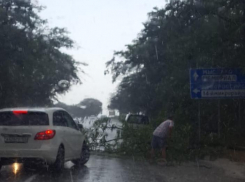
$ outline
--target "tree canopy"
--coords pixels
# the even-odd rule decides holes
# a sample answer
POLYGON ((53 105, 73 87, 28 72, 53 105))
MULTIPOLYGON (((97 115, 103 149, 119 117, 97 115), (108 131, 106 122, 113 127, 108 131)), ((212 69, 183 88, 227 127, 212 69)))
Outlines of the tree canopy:
MULTIPOLYGON (((245 46, 245 1, 241 0, 187 0, 185 1, 174 1, 168 4, 162 9, 155 8, 149 15, 148 21, 144 23, 144 28, 133 42, 126 46, 126 50, 120 51, 116 51, 112 60, 107 63, 108 71, 112 72, 114 81, 120 77, 122 79, 116 93, 112 95, 110 107, 115 109, 119 109, 122 113, 143 111, 153 117, 155 117, 164 112, 174 112, 177 120, 180 122, 196 122, 198 113, 198 105, 197 101, 190 98, 189 72, 190 68, 244 68, 245 46)), ((222 126, 229 128, 227 123, 235 123, 238 127, 238 121, 243 116, 238 117, 238 105, 241 104, 241 108, 245 108, 242 100, 224 100, 221 101, 221 120, 228 122, 222 126)), ((217 101, 213 100, 200 100, 202 118, 205 122, 202 127, 208 124, 212 125, 217 122, 217 101)), ((215 125, 214 130, 218 129, 215 125)))
POLYGON ((55 97, 56 93, 65 93, 70 88, 60 89, 57 87, 57 83, 61 80, 66 80, 73 84, 79 83, 80 81, 77 75, 78 69, 78 63, 69 55, 61 51, 61 48, 71 48, 74 46, 74 42, 67 36, 67 31, 63 28, 53 27, 55 28, 49 28, 46 20, 41 19, 38 15, 38 12, 42 10, 42 7, 38 6, 27 0, 2 0, 0 3, 0 65, 0 107, 25 106, 39 106, 50 105, 55 97))
POLYGON ((102 112, 102 104, 99 100, 91 98, 87 98, 83 100, 78 104, 74 105, 67 105, 63 103, 60 102, 54 106, 59 107, 60 107, 66 110, 70 113, 71 113, 73 117, 85 117, 94 115, 96 116, 102 112))
POLYGON ((112 98, 111 106, 120 109, 120 105, 126 104, 130 105, 129 109, 150 111, 155 110, 158 105, 165 105, 170 102, 177 101, 190 101, 189 92, 189 68, 210 68, 214 67, 227 68, 244 67, 243 59, 244 57, 244 10, 245 2, 240 0, 200 0, 196 1, 190 0, 185 1, 175 1, 169 4, 163 9, 154 8, 154 11, 150 12, 148 21, 144 23, 144 28, 132 44, 126 45, 126 51, 118 51, 114 54, 114 58, 106 64, 113 74, 113 79, 116 80, 120 74, 124 76, 115 95, 112 98), (120 99, 125 100, 122 103, 120 99))

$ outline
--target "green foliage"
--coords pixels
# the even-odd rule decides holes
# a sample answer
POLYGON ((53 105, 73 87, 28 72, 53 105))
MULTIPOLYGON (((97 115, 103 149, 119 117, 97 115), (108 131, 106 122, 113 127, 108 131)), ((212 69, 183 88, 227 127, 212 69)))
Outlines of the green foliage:
POLYGON ((122 141, 119 145, 117 151, 118 152, 124 155, 137 156, 143 156, 148 157, 149 155, 150 150, 151 146, 151 141, 152 133, 153 131, 151 126, 147 126, 147 125, 141 127, 137 127, 129 125, 125 122, 123 125, 121 133, 121 137, 122 141))
MULTIPOLYGON (((117 127, 113 125, 112 125, 109 118, 102 118, 104 119, 100 119, 94 122, 93 126, 91 128, 83 130, 85 131, 85 135, 87 138, 87 140, 92 151, 93 150, 102 150, 102 149, 107 151, 111 150, 111 146, 113 146, 109 143, 108 142, 106 138, 108 135, 107 131, 109 130, 110 131, 114 130, 117 127)), ((116 138, 115 140, 117 140, 116 138)))
POLYGON ((119 86, 117 93, 112 97, 111 104, 111 108, 116 108, 124 112, 129 111, 147 111, 152 114, 156 110, 158 111, 163 108, 171 107, 175 110, 180 104, 185 104, 190 102, 189 91, 189 69, 200 67, 239 67, 243 66, 240 60, 244 58, 240 37, 243 36, 238 30, 242 27, 243 8, 245 2, 241 1, 234 2, 215 0, 217 1, 196 1, 188 1, 172 3, 166 6, 166 8, 160 10, 156 8, 153 12, 149 13, 149 20, 144 24, 145 28, 141 32, 137 39, 133 41, 132 45, 127 45, 127 50, 116 52, 113 59, 107 63, 115 79, 120 75, 125 75, 119 86), (123 58, 122 61, 116 58, 123 58))
MULTIPOLYGON (((151 143, 152 135, 154 128, 152 125, 134 125, 128 124, 124 121, 121 121, 123 126, 119 128, 114 125, 110 124, 110 120, 107 118, 96 121, 93 126, 93 127, 86 131, 86 135, 88 138, 89 143, 92 150, 102 150, 106 152, 113 153, 130 156, 139 157, 149 158, 151 147, 151 143), (108 140, 107 137, 109 132, 114 130, 118 130, 117 135, 114 139, 108 140)), ((187 160, 194 159, 200 155, 199 149, 189 149, 189 143, 191 135, 191 125, 184 125, 175 127, 171 140, 168 140, 167 158, 169 162, 177 162, 179 163, 187 160)))
POLYGON ((0 54, 1 58, 0 65, 0 98, 1 102, 0 107, 27 106, 38 106, 51 105, 52 101, 55 97, 57 93, 63 93, 69 90, 69 87, 62 89, 57 88, 57 83, 61 80, 66 80, 73 84, 79 83, 80 81, 77 75, 79 63, 74 60, 70 55, 61 52, 61 48, 72 48, 74 45, 73 41, 67 36, 67 31, 63 28, 48 28, 47 21, 40 18, 37 13, 43 9, 43 8, 32 3, 32 1, 10 0, 2 0, 0 3, 0 54))
POLYGON ((210 160, 217 159, 217 158, 222 156, 224 151, 225 151, 226 141, 222 138, 218 137, 218 135, 214 133, 211 133, 211 134, 203 136, 200 143, 199 150, 195 152, 198 157, 203 159, 204 157, 209 156, 209 158, 210 160))
POLYGON ((118 118, 119 121, 124 121, 127 115, 125 114, 120 114, 118 118))
POLYGON ((81 107, 86 107, 84 108, 84 112, 86 113, 86 116, 97 115, 102 112, 102 104, 99 100, 91 98, 87 98, 83 100, 77 105, 81 107))
MULTIPOLYGON (((224 147, 235 142, 244 145, 245 132, 244 115, 245 103, 241 100, 231 100, 225 99, 221 101, 219 106, 217 100, 202 100, 198 101, 190 99, 189 68, 244 68, 245 64, 244 60, 245 56, 245 25, 245 1, 241 0, 227 1, 229 0, 187 0, 170 3, 163 9, 155 8, 149 15, 148 21, 144 23, 144 27, 138 36, 131 44, 127 45, 125 51, 119 51, 115 52, 113 59, 107 63, 108 70, 113 74, 113 79, 124 76, 116 92, 111 99, 110 108, 117 109, 122 113, 135 112, 143 112, 150 116, 157 124, 159 115, 166 115, 166 113, 173 112, 175 116, 176 126, 191 126, 192 130, 191 132, 190 145, 195 146, 198 142, 198 105, 200 104, 201 111, 200 115, 201 121, 201 138, 205 138, 210 133, 218 133, 218 108, 221 114, 220 137, 221 142, 224 147), (232 132, 237 134, 231 136, 232 132)), ((212 144, 210 140, 203 139, 203 142, 207 142, 207 145, 212 144)))
POLYGON ((172 137, 168 142, 167 149, 167 155, 168 161, 182 162, 188 160, 190 160, 196 157, 197 156, 193 155, 193 151, 189 149, 190 143, 190 139, 192 131, 192 129, 190 125, 186 124, 187 125, 177 125, 174 129, 174 131, 172 137))

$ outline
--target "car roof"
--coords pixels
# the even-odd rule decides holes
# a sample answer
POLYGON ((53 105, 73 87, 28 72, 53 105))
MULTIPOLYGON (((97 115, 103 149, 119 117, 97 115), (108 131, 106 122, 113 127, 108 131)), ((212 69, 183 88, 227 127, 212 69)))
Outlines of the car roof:
POLYGON ((148 115, 142 114, 135 114, 131 113, 126 115, 131 116, 146 116, 148 115))
POLYGON ((52 113, 59 110, 63 110, 65 111, 64 109, 57 107, 17 107, 15 108, 6 108, 0 109, 0 112, 4 112, 17 110, 21 110, 34 111, 32 112, 36 111, 36 112, 38 111, 39 112, 52 113))

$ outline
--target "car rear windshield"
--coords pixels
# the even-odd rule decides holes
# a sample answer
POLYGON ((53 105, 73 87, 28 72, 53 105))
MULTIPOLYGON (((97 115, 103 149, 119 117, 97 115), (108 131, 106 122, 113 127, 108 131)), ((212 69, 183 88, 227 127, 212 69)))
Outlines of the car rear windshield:
POLYGON ((32 126, 49 125, 49 121, 48 116, 46 113, 40 112, 34 112, 20 113, 6 112, 0 112, 0 126, 32 126))

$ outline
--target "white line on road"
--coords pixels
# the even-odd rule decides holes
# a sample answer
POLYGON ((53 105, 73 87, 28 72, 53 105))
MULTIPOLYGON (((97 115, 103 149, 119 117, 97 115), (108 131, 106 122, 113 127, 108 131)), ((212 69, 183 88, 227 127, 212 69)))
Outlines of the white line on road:
POLYGON ((34 175, 29 178, 25 181, 23 182, 31 182, 36 178, 37 174, 35 175, 34 175))

